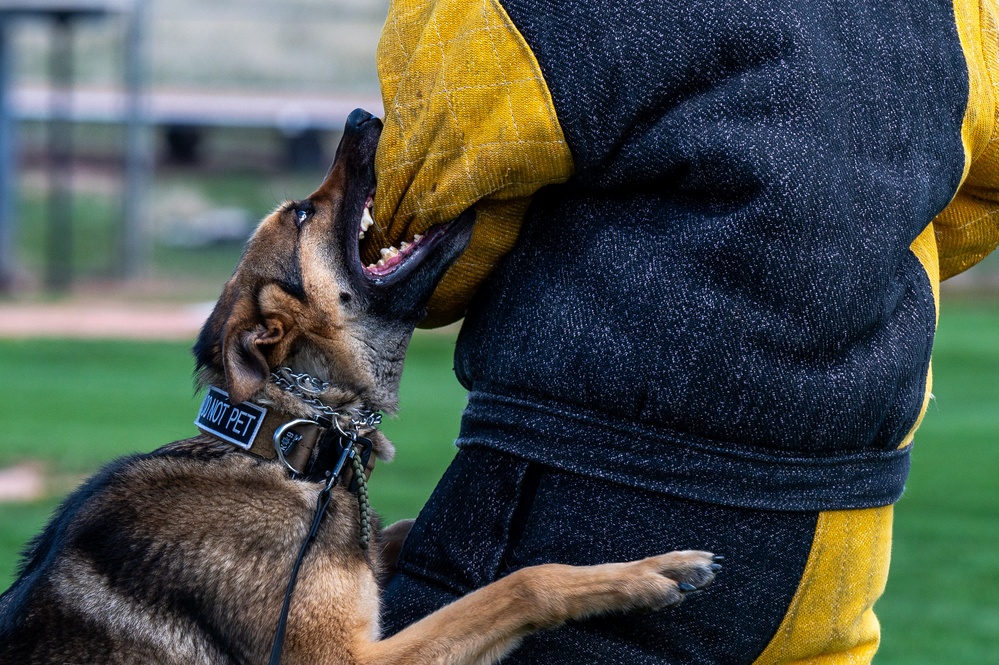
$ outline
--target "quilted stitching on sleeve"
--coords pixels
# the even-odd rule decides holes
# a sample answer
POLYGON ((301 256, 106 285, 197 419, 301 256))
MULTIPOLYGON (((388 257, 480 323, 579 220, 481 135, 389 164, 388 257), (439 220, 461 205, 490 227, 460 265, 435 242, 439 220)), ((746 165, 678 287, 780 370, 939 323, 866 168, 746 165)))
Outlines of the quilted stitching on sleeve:
POLYGON ((391 5, 378 50, 378 64, 385 110, 385 126, 376 158, 377 193, 375 203, 376 229, 362 249, 365 261, 376 261, 378 249, 423 232, 428 226, 448 221, 474 204, 478 218, 471 246, 443 281, 431 301, 426 326, 440 325, 460 318, 468 299, 498 260, 513 246, 530 196, 542 186, 564 181, 573 173, 572 159, 557 119, 552 100, 534 55, 500 4, 494 0, 464 2, 457 0, 398 0, 391 5))

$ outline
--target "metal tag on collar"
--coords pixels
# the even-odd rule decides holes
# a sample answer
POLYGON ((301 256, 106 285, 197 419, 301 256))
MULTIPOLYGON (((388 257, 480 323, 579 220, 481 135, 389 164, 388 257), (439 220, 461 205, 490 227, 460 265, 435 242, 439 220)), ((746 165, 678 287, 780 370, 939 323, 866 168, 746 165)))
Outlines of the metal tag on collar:
POLYGON ((297 419, 285 423, 276 429, 273 435, 274 446, 277 457, 290 471, 297 475, 305 475, 305 471, 295 468, 287 458, 298 444, 304 439, 304 435, 295 428, 308 427, 324 430, 321 424, 313 420, 305 419, 297 419))

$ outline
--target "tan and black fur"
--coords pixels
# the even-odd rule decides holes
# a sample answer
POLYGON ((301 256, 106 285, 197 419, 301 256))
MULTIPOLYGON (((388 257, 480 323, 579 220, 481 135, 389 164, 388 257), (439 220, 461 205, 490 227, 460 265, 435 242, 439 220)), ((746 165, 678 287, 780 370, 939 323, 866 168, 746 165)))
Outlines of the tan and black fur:
MULTIPOLYGON (((292 565, 311 522, 321 483, 293 479, 280 463, 252 456, 205 434, 110 464, 71 495, 26 552, 19 579, 0 598, 0 663, 266 663, 292 565)), ((432 231, 393 273, 378 276, 364 270, 358 258, 358 221, 373 187, 373 158, 381 123, 360 111, 353 113, 333 166, 319 189, 306 200, 288 203, 261 222, 195 346, 200 382, 226 388, 233 402, 250 400, 296 417, 312 417, 313 408, 269 383, 271 369, 282 364, 330 382, 321 400, 345 414, 362 408, 393 411, 406 346, 433 287, 468 242, 473 222, 468 216, 432 231)), ((636 562, 577 567, 552 564, 520 570, 461 599, 387 639, 379 639, 379 575, 389 571, 409 524, 389 526, 369 551, 360 549, 357 498, 338 485, 326 518, 302 566, 291 607, 282 663, 492 663, 528 633, 580 617, 613 611, 660 608, 681 602, 684 592, 709 584, 717 567, 708 552, 676 552, 636 562)), ((391 445, 376 431, 366 431, 380 457, 391 456, 391 445)))

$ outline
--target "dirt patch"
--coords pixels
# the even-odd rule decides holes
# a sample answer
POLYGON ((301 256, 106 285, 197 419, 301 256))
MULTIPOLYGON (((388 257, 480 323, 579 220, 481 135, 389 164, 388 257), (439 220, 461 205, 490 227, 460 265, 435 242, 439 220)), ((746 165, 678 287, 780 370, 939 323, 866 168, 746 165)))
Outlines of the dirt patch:
POLYGON ((0 502, 26 502, 36 500, 45 497, 45 480, 43 470, 40 464, 34 463, 27 463, 0 469, 0 502))
POLYGON ((193 340, 211 310, 212 304, 184 305, 165 304, 149 305, 80 302, 56 304, 0 304, 0 337, 11 338, 43 337, 166 340, 193 340))

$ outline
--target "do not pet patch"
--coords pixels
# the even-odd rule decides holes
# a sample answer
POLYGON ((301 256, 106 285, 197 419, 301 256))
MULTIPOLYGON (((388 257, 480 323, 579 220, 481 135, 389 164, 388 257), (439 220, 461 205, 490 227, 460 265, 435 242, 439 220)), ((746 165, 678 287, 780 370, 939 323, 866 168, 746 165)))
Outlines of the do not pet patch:
POLYGON ((223 390, 213 386, 207 391, 194 424, 200 429, 245 449, 250 448, 262 424, 267 412, 265 408, 246 402, 235 405, 230 403, 228 394, 223 390))

